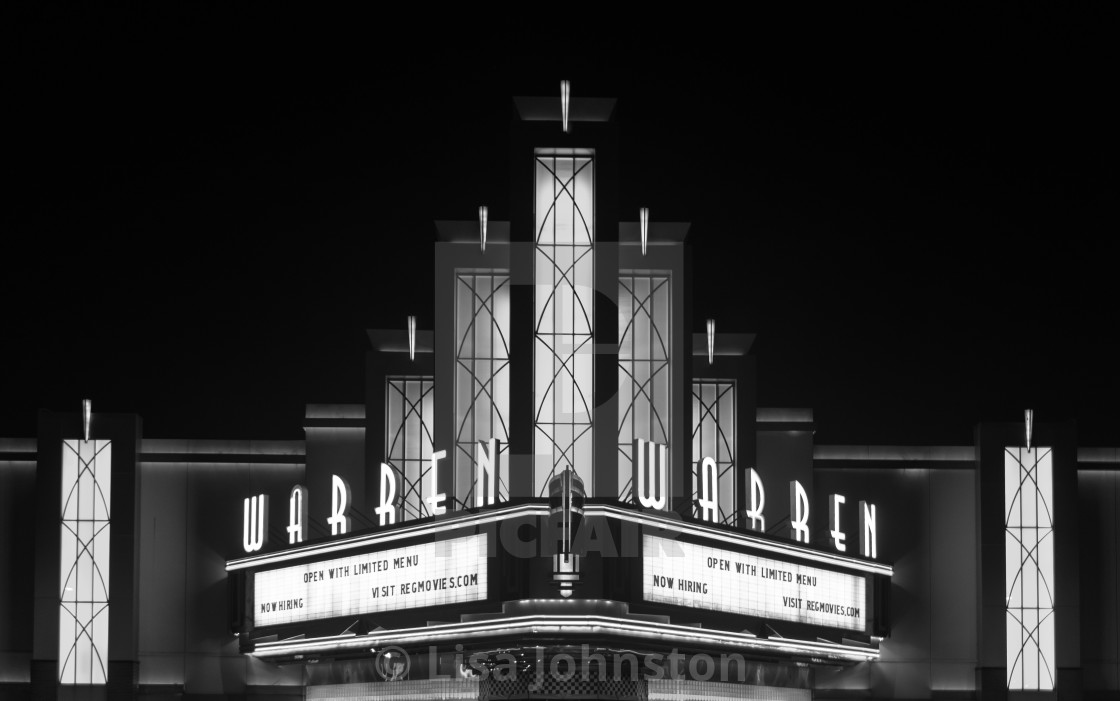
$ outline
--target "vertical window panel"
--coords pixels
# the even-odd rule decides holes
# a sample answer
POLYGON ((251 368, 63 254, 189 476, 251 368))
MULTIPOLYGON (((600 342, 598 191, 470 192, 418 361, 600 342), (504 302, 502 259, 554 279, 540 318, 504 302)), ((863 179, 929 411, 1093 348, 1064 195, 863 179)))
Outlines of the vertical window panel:
POLYGON ((434 380, 429 376, 414 376, 410 377, 391 377, 386 379, 386 433, 385 443, 388 448, 385 462, 397 472, 400 486, 400 520, 405 521, 429 516, 428 504, 423 500, 425 482, 429 480, 430 462, 432 451, 432 426, 434 403, 434 380))
POLYGON ((457 509, 475 506, 475 465, 479 441, 500 440, 500 468, 497 474, 497 500, 504 501, 509 499, 508 476, 509 356, 509 303, 510 285, 508 273, 487 271, 482 273, 460 272, 456 278, 456 357, 455 472, 457 509))
POLYGON ((592 443, 592 397, 594 374, 593 338, 594 262, 594 199, 593 160, 585 156, 538 155, 535 162, 536 224, 534 270, 535 291, 534 366, 534 492, 539 496, 548 496, 548 482, 570 464, 586 485, 588 497, 594 496, 594 469, 592 443))
POLYGON ((60 550, 59 637, 59 683, 64 684, 105 684, 107 676, 108 628, 110 593, 109 572, 111 499, 111 442, 103 440, 65 440, 62 445, 60 550))
MULTIPOLYGON (((734 525, 736 477, 735 459, 736 441, 735 406, 735 382, 730 380, 697 380, 692 385, 693 413, 692 456, 691 474, 696 475, 703 458, 710 457, 715 459, 718 477, 719 507, 718 519, 720 523, 734 525)), ((693 515, 698 517, 699 511, 696 502, 698 496, 693 479, 692 493, 693 515)))
POLYGON ((669 275, 646 272, 624 272, 620 275, 618 294, 619 319, 618 378, 618 498, 623 501, 633 501, 633 441, 638 438, 668 446, 671 431, 670 362, 671 332, 669 309, 671 301, 669 275))
POLYGON ((1010 690, 1053 690, 1055 679, 1054 603, 1053 596, 1054 568, 1052 507, 1052 451, 1048 448, 1027 449, 1015 447, 1005 449, 1005 587, 1007 607, 1007 683, 1010 690))

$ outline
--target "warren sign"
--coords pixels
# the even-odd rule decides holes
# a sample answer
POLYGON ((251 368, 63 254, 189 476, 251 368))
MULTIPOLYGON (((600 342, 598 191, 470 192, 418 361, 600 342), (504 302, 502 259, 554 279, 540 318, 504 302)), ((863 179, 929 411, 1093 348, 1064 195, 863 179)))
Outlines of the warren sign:
MULTIPOLYGON (((632 485, 634 503, 646 509, 669 511, 671 502, 668 468, 668 446, 639 439, 634 441, 632 485)), ((844 554, 851 544, 861 557, 877 558, 877 528, 876 505, 860 500, 856 506, 859 524, 855 543, 848 543, 848 535, 841 527, 841 512, 848 500, 842 494, 831 494, 828 500, 828 534, 833 549, 844 554)), ((498 504, 496 487, 500 456, 500 443, 495 439, 478 442, 474 476, 475 508, 498 504)), ((718 522, 719 485, 715 460, 706 456, 694 467, 692 491, 700 521, 718 522)), ((269 495, 261 494, 244 499, 243 542, 245 553, 261 551, 268 539, 269 495)), ((397 524, 401 513, 401 477, 396 469, 385 463, 380 464, 380 504, 373 509, 381 527, 397 524)), ((810 501, 804 486, 794 479, 788 483, 790 504, 789 537, 796 542, 810 543, 810 501)), ((760 476, 752 467, 741 473, 749 487, 744 512, 746 530, 766 532, 766 492, 760 476)), ((332 474, 332 511, 325 520, 334 536, 350 533, 351 489, 344 478, 332 474)), ((288 495, 288 544, 306 542, 308 489, 297 484, 288 495)), ((432 515, 446 514, 446 495, 437 485, 438 461, 447 457, 447 450, 432 452, 427 486, 417 485, 432 515)))

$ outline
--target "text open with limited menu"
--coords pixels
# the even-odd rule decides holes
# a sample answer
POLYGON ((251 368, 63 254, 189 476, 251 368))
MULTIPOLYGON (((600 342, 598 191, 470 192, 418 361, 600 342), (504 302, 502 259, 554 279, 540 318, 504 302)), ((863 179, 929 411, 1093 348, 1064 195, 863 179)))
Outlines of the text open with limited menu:
POLYGON ((253 604, 254 624, 258 627, 385 611, 484 600, 487 595, 487 544, 484 534, 464 537, 327 560, 256 573, 253 586, 254 598, 253 604))
POLYGON ((642 597, 648 601, 862 631, 866 626, 866 581, 864 576, 852 575, 648 535, 643 535, 642 597))

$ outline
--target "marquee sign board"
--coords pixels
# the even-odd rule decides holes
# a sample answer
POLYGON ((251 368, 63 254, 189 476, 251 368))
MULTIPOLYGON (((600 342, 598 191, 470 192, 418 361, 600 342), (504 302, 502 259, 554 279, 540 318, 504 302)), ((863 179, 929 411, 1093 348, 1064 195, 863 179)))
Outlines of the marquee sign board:
POLYGON ((472 535, 463 537, 335 558, 255 573, 253 580, 253 620, 256 627, 302 622, 344 616, 353 616, 379 612, 486 600, 488 592, 486 535, 472 535))
POLYGON ((865 630, 867 626, 866 576, 849 574, 645 534, 642 541, 642 596, 646 601, 851 630, 865 630))

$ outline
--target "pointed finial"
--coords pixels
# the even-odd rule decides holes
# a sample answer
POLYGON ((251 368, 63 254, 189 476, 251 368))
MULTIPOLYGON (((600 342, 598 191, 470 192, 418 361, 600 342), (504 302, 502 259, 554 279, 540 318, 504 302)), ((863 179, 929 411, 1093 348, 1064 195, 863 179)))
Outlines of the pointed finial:
POLYGON ((481 250, 484 254, 486 249, 487 236, 488 206, 479 206, 479 218, 480 234, 481 250))
POLYGON ((715 323, 714 319, 707 319, 707 333, 708 355, 709 364, 713 364, 714 360, 715 323))
POLYGON ((82 399, 83 440, 89 442, 92 414, 92 404, 91 399, 82 399))
POLYGON ((1029 409, 1025 409, 1025 422, 1026 444, 1028 452, 1031 448, 1033 429, 1033 410, 1029 409))
POLYGON ((564 133, 568 133, 569 129, 569 114, 570 92, 570 81, 566 80, 561 80, 561 103, 562 125, 562 129, 564 133))
POLYGON ((641 249, 642 255, 645 256, 647 252, 648 239, 649 217, 649 209, 643 206, 640 210, 640 221, 641 249))
POLYGON ((408 318, 408 340, 410 361, 414 361, 415 357, 416 339, 416 317, 411 315, 408 318))

